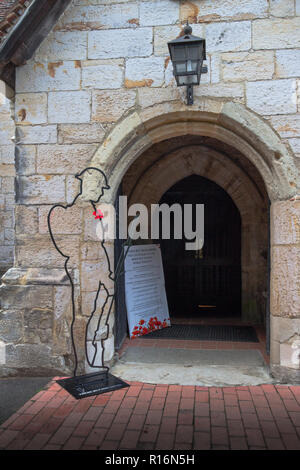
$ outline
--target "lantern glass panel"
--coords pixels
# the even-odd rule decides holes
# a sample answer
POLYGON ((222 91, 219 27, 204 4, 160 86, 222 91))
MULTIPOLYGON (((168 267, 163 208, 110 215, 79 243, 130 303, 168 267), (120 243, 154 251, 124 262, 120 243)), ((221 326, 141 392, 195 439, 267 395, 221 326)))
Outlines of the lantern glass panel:
POLYGON ((186 63, 185 61, 183 62, 179 62, 175 63, 176 73, 177 74, 179 74, 186 73, 187 69, 186 63))
POLYGON ((197 70, 198 62, 196 61, 188 60, 187 63, 187 72, 197 72, 197 70))
POLYGON ((173 58, 175 61, 180 60, 185 60, 186 58, 186 48, 184 45, 180 46, 182 45, 177 46, 173 46, 173 58))
POLYGON ((197 75, 189 75, 185 76, 178 76, 177 78, 177 82, 179 86, 188 85, 197 85, 198 83, 198 79, 197 75))
POLYGON ((189 58, 193 60, 199 60, 202 54, 203 47, 204 46, 196 44, 198 45, 189 45, 188 52, 189 58))

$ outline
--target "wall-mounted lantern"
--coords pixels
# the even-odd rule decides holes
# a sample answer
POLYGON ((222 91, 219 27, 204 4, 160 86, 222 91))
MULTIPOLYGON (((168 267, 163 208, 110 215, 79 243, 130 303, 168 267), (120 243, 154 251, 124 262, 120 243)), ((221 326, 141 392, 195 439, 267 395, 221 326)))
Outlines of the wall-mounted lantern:
POLYGON ((203 65, 203 60, 206 60, 206 49, 205 40, 201 38, 192 35, 192 29, 188 22, 184 28, 184 36, 168 42, 168 46, 173 67, 173 72, 178 86, 187 86, 187 104, 189 105, 193 104, 193 85, 199 85, 202 72, 203 73, 207 73, 207 67, 203 65))

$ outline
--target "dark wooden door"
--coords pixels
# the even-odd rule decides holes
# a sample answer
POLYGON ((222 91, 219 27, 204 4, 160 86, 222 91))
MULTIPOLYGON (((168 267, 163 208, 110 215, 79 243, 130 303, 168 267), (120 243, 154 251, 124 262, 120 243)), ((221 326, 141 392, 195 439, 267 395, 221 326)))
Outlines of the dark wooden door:
POLYGON ((194 175, 179 182, 164 194, 160 202, 170 204, 179 203, 183 209, 183 204, 204 204, 205 234, 204 248, 199 252, 185 250, 185 239, 160 240, 161 245, 170 315, 187 316, 215 315, 222 316, 238 316, 241 312, 241 224, 239 212, 229 195, 218 185, 207 179, 199 176, 194 175))

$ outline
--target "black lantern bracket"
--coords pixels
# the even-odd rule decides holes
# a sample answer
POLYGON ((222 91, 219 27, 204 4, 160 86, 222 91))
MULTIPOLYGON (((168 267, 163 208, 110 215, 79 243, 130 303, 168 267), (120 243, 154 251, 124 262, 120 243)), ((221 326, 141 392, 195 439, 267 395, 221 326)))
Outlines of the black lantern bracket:
POLYGON ((203 65, 203 61, 206 60, 206 44, 205 39, 198 37, 192 35, 192 28, 187 21, 183 31, 184 32, 183 36, 169 42, 168 45, 170 56, 173 66, 173 73, 176 80, 177 86, 187 86, 187 105, 193 105, 193 85, 200 85, 201 74, 207 73, 208 69, 206 65, 203 65))

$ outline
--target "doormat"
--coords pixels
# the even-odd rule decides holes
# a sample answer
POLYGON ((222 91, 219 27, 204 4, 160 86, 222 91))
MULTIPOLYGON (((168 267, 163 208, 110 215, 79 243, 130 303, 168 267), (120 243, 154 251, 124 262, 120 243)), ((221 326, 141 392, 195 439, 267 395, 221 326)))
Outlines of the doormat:
POLYGON ((175 324, 170 327, 164 328, 139 337, 139 338, 152 339, 167 339, 190 340, 215 341, 240 342, 259 342, 255 329, 251 326, 241 326, 219 325, 183 325, 175 324))
POLYGON ((129 384, 114 376, 108 372, 105 371, 103 372, 94 373, 57 380, 56 382, 73 396, 74 398, 79 399, 95 395, 98 395, 106 392, 113 391, 126 387, 129 387, 129 384))

